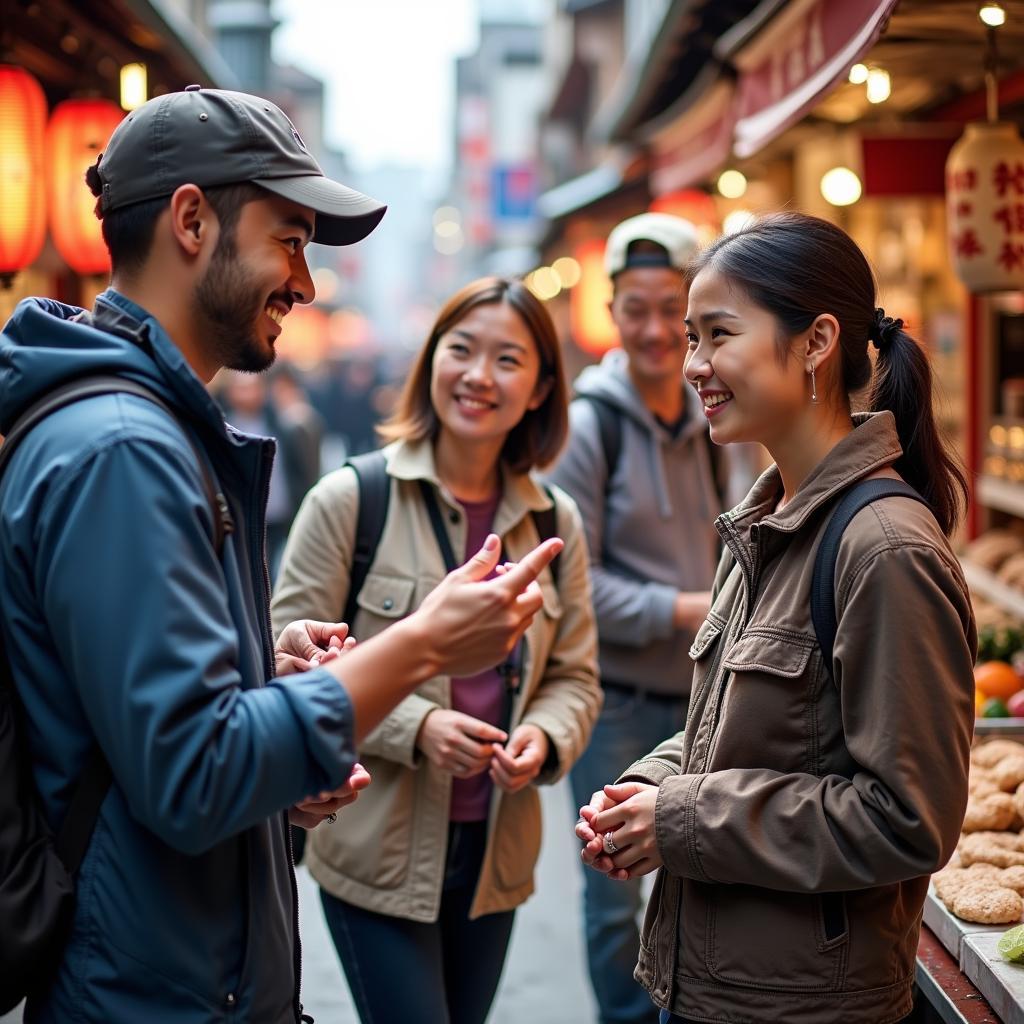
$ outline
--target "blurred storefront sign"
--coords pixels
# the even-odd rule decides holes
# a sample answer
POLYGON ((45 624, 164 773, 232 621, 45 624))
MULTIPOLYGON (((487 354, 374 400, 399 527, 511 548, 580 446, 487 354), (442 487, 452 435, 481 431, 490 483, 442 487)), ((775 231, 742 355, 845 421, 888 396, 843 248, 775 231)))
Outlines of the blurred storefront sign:
POLYGON ((842 4, 825 0, 796 0, 749 42, 730 52, 745 33, 743 22, 721 39, 715 55, 728 56, 740 72, 737 90, 734 152, 741 158, 752 155, 798 120, 847 75, 849 68, 875 44, 898 0, 843 0, 842 4))
POLYGON ((533 161, 507 165, 498 165, 492 168, 491 209, 494 220, 500 223, 529 224, 536 218, 537 187, 537 171, 533 161))
POLYGON ((690 105, 683 96, 680 106, 671 108, 663 125, 654 129, 650 139, 653 153, 650 176, 651 192, 657 196, 687 187, 708 177, 729 158, 732 148, 734 124, 734 87, 731 80, 719 79, 705 91, 703 82, 699 79, 694 88, 701 95, 690 105))

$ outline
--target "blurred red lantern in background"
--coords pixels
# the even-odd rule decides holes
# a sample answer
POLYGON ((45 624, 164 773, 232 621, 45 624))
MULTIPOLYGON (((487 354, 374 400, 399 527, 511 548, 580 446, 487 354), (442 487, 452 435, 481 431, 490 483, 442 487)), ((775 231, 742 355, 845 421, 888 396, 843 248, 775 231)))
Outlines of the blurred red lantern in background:
POLYGON ((611 283, 604 266, 605 243, 603 239, 593 239, 582 242, 574 250, 574 256, 580 267, 580 279, 570 292, 570 312, 572 339, 578 347, 592 356, 599 357, 619 343, 618 333, 607 307, 612 293, 611 283))
POLYGON ((101 225, 94 212, 96 200, 84 180, 85 172, 96 160, 124 115, 122 110, 112 102, 100 99, 71 99, 58 104, 51 117, 47 131, 47 184, 50 230, 56 248, 71 268, 79 274, 99 274, 110 270, 109 256, 102 239, 101 225))
POLYGON ((43 180, 44 138, 47 104, 42 88, 34 77, 23 69, 12 65, 0 64, 0 277, 10 277, 36 260, 45 240, 45 196, 43 180))

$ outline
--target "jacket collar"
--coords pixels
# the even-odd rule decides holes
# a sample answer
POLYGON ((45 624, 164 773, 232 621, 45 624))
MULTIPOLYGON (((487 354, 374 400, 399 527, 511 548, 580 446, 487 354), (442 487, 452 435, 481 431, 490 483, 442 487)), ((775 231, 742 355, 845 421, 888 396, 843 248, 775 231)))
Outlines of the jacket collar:
MULTIPOLYGON (((495 521, 495 530, 500 533, 513 526, 528 513, 550 508, 553 504, 547 493, 536 483, 530 474, 513 472, 504 462, 501 467, 502 479, 502 498, 495 521)), ((442 484, 437 473, 432 442, 427 440, 417 442, 401 440, 386 447, 385 452, 389 474, 398 480, 427 480, 435 486, 443 498, 452 506, 457 506, 457 500, 442 484)))
POLYGON ((737 533, 749 543, 752 525, 787 533, 798 532, 817 511, 854 483, 885 467, 892 465, 903 453, 892 412, 877 412, 853 415, 854 430, 835 446, 803 482, 790 502, 778 512, 773 511, 783 490, 781 476, 775 464, 768 468, 755 483, 747 497, 737 508, 720 516, 716 524, 725 539, 737 533))

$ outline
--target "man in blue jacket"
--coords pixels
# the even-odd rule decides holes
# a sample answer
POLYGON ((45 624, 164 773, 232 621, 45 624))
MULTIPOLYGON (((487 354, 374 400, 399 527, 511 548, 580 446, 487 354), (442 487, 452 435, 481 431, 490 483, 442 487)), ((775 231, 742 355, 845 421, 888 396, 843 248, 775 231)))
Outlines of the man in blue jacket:
POLYGON ((560 545, 544 544, 511 573, 483 583, 501 554, 495 541, 444 581, 419 611, 368 643, 333 658, 337 624, 293 623, 273 649, 269 625, 263 514, 275 444, 229 429, 203 386, 222 365, 255 372, 270 365, 282 322, 294 304, 314 298, 304 251, 310 240, 336 245, 357 242, 375 227, 385 207, 325 177, 283 112, 258 97, 194 88, 152 100, 126 118, 88 176, 113 264, 112 282, 90 314, 45 298, 23 301, 0 336, 0 435, 37 399, 76 377, 110 373, 142 383, 174 410, 174 416, 141 396, 109 394, 78 401, 44 419, 17 448, 0 485, 0 624, 24 712, 35 781, 51 828, 62 822, 75 781, 96 748, 110 765, 112 780, 80 869, 72 933, 52 985, 29 1001, 25 1020, 52 1022, 297 1022, 301 1016, 296 894, 287 838, 288 819, 312 827, 350 800, 364 779, 350 778, 359 741, 403 697, 433 674, 469 675, 501 659, 541 605, 534 578, 560 545), (226 501, 232 530, 218 556, 213 516, 194 444, 204 451, 226 501))

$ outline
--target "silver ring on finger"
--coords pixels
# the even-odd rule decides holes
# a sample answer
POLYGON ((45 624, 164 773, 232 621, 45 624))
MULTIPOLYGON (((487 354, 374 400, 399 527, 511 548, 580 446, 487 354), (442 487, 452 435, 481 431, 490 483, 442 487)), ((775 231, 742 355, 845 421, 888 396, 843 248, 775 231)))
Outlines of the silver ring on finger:
POLYGON ((618 850, 618 848, 614 841, 612 831, 607 831, 603 837, 603 846, 606 853, 613 856, 618 850))

